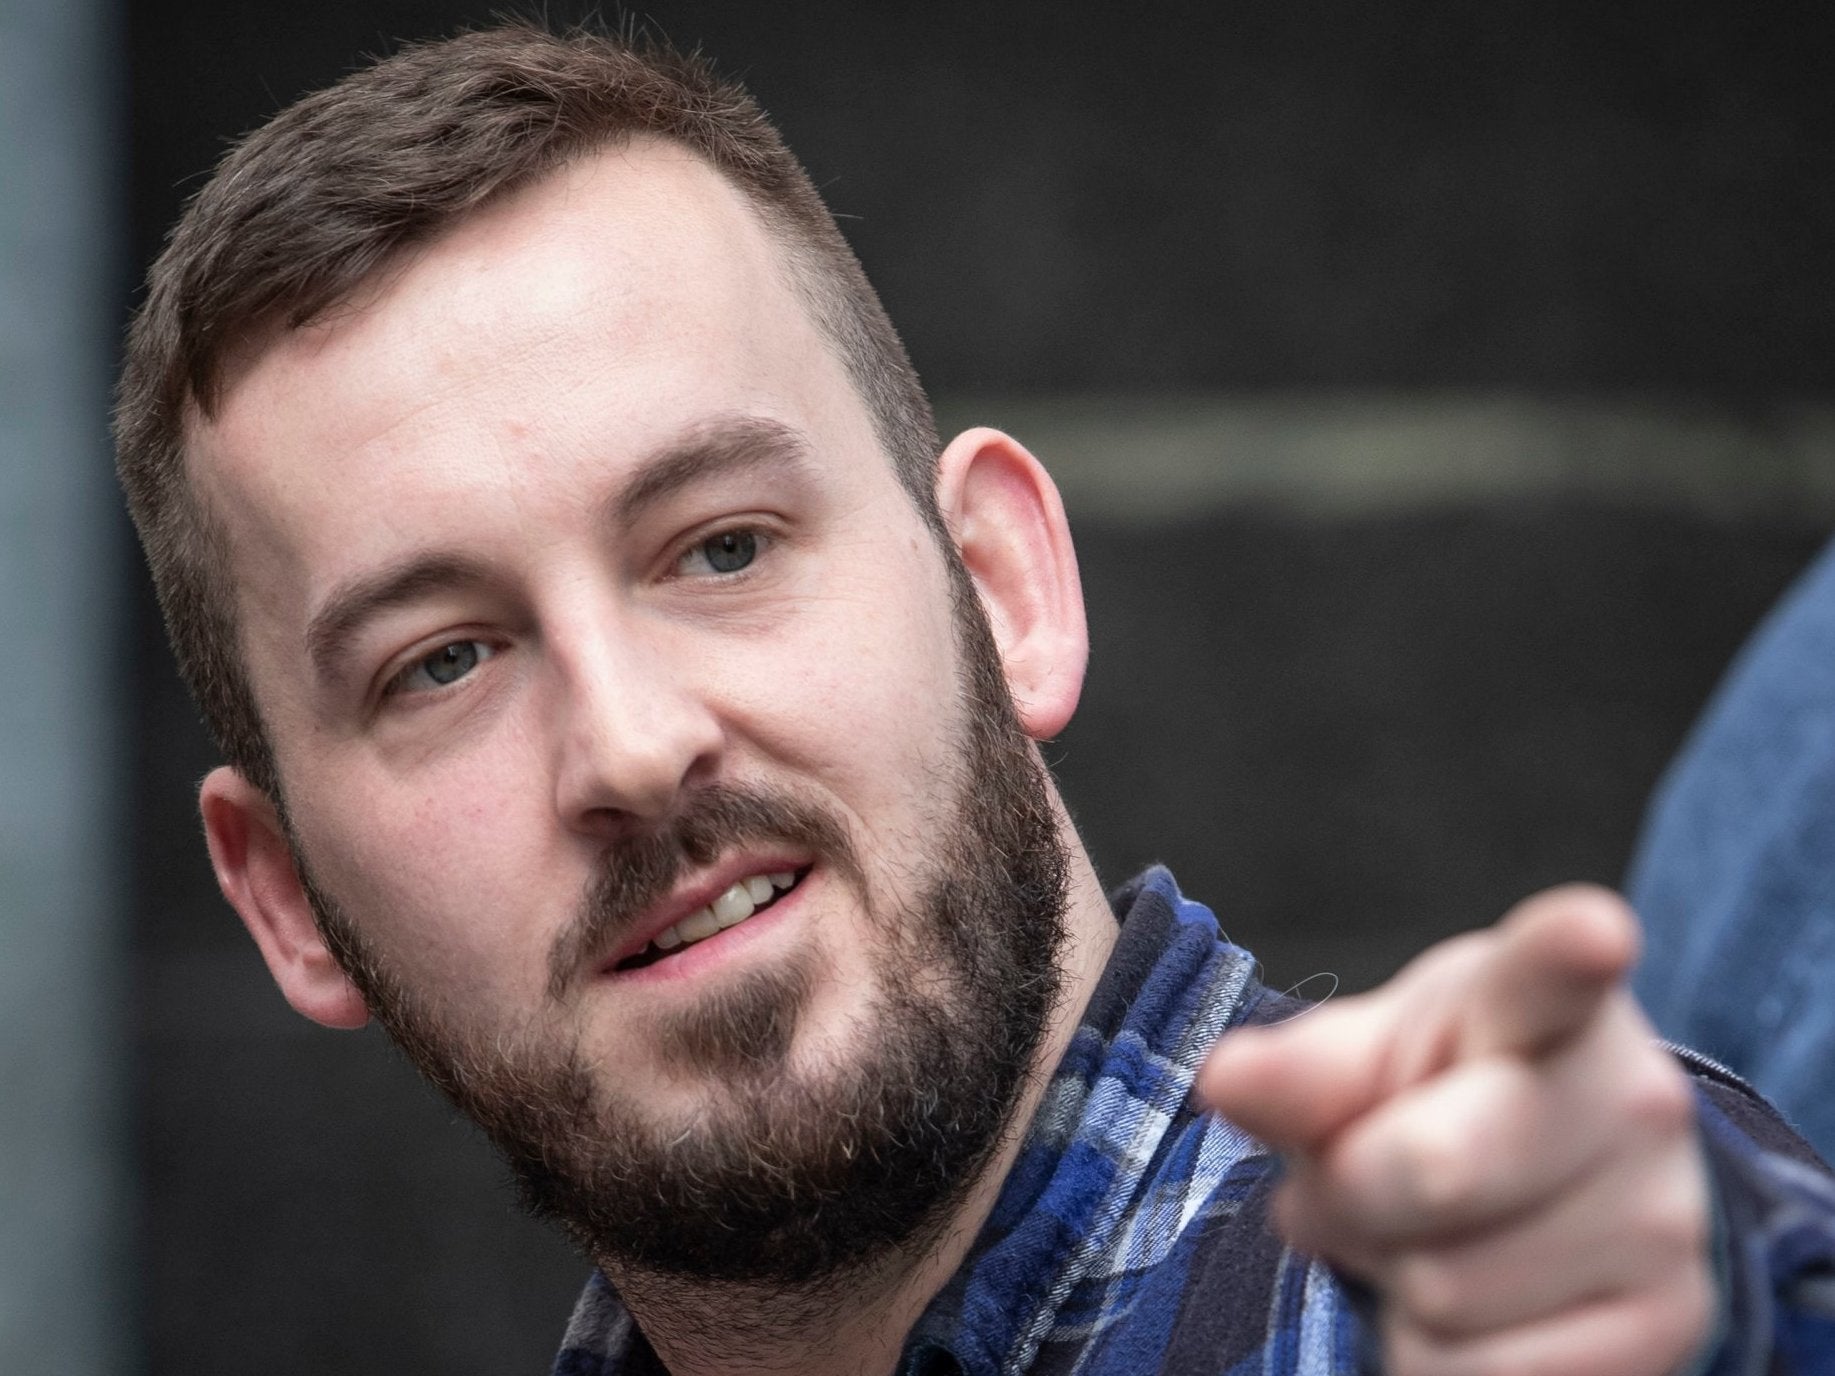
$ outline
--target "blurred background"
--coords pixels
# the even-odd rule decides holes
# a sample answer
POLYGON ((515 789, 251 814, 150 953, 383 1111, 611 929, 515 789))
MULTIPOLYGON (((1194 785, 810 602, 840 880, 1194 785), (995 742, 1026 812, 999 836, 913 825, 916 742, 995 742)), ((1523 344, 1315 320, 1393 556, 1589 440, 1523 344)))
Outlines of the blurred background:
MULTIPOLYGON (((1828 98, 1831 20, 1823 6, 1621 3, 962 3, 910 6, 681 0, 630 13, 748 80, 828 194, 951 425, 992 422, 1019 433, 1059 476, 1078 536, 1096 646, 1082 715, 1050 752, 1106 879, 1164 859, 1283 986, 1365 988, 1435 936, 1486 921, 1538 884, 1621 875, 1644 799, 1732 651, 1835 523, 1835 103, 1828 98)), ((181 1375, 544 1371, 584 1268, 515 1211, 485 1150, 374 1036, 324 1033, 288 1012, 209 878, 190 795, 213 757, 174 673, 110 475, 104 414, 118 336, 160 237, 231 138, 369 54, 488 17, 492 4, 359 0, 0 0, 0 632, 12 653, 0 709, 0 1371, 181 1375)))

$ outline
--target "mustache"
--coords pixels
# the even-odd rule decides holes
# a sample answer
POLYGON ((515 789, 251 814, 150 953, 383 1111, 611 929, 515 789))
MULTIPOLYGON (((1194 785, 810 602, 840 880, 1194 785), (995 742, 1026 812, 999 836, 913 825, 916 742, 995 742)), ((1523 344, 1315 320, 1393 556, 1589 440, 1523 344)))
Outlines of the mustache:
POLYGON ((560 1000, 583 975, 588 962, 625 940, 644 913, 670 893, 686 870, 714 863, 723 853, 746 843, 787 844, 806 850, 832 866, 864 893, 863 877, 855 848, 843 822, 827 808, 778 790, 715 785, 699 789, 664 823, 616 843, 590 884, 579 913, 555 941, 549 956, 549 996, 560 1000))

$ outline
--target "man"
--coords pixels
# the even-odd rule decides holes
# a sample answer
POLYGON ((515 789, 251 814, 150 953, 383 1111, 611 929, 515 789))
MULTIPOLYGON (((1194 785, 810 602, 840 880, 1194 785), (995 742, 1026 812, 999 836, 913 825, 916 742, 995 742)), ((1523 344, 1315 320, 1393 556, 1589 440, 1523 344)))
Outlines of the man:
POLYGON ((1384 991, 1297 1018, 1161 870, 1106 899, 1036 751, 1074 712, 1086 653, 1075 557, 1052 482, 1017 441, 980 429, 941 445, 899 343, 810 183, 746 96, 682 59, 516 27, 409 50, 289 109, 231 154, 173 234, 131 335, 118 419, 121 470, 180 659, 229 760, 203 782, 201 805, 216 875, 295 1009, 331 1027, 375 1018, 506 1153, 533 1208, 559 1222, 597 1265, 556 1368, 561 1372, 1352 1371, 1376 1345, 1396 1372, 1806 1370, 1821 1293, 1804 1281, 1835 1254, 1835 1192, 1764 1105, 1724 1082, 1690 1083, 1620 988, 1636 929, 1611 895, 1570 888, 1533 899, 1497 929, 1431 952, 1384 991))

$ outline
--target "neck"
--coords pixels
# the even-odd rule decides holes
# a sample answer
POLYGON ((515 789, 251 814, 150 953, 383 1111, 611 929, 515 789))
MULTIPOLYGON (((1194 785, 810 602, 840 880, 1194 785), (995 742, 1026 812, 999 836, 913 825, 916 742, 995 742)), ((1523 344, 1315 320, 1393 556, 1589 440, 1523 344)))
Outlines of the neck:
POLYGON ((893 1372, 911 1327, 965 1259, 991 1212, 1051 1078, 1070 1041, 1115 943, 1116 924, 1091 864, 1058 803, 1071 862, 1061 994, 1001 1137, 971 1187, 940 1222, 904 1248, 866 1268, 805 1288, 696 1281, 604 1267, 656 1353, 673 1376, 745 1376, 796 1373, 800 1376, 872 1376, 893 1372))

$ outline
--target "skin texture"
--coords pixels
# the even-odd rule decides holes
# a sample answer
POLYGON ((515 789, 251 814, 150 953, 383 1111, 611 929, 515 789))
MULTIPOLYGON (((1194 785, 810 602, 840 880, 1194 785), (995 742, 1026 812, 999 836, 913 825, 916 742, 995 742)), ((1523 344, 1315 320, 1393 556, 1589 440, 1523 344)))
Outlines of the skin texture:
MULTIPOLYGON (((642 1103, 660 1136, 695 1125, 722 1096, 721 1076, 680 1055, 668 1029, 753 974, 799 968, 809 975, 781 1073, 811 1086, 849 1074, 878 1039, 887 980, 906 979, 860 893, 885 914, 919 886, 954 805, 963 722, 957 629, 942 553, 898 484, 846 375, 782 278, 773 248, 742 199, 706 167, 668 147, 643 146, 586 161, 464 223, 324 323, 272 341, 237 379, 214 426, 198 432, 193 474, 229 534, 249 669, 276 745, 292 835, 318 886, 362 929, 365 943, 445 1026, 479 1040, 531 1037, 577 1049, 605 1089, 642 1103), (852 837, 861 875, 819 863, 784 909, 634 976, 595 978, 596 950, 578 972, 551 968, 608 851, 678 814, 689 797, 716 786, 790 791, 838 818, 852 837), (799 458, 681 465, 738 424, 792 437, 799 458), (707 538, 740 527, 765 537, 764 553, 738 577, 719 576, 706 559, 707 538), (427 657, 459 644, 475 667, 442 687, 427 657), (379 584, 428 558, 445 562, 433 577, 379 584)), ((1061 506, 1037 462, 1004 435, 976 430, 952 443, 939 462, 939 499, 987 616, 1023 730, 1053 735, 1073 710, 1085 656, 1080 595, 1061 506)), ((696 1296, 679 1279, 618 1272, 620 1288, 675 1371, 733 1369, 720 1335, 747 1332, 746 1357, 812 1371, 889 1366, 903 1331, 973 1238, 1017 1142, 1006 1138, 926 1250, 883 1258, 826 1329, 795 1321, 802 1306, 761 1286, 696 1296)), ((218 876, 296 1009, 333 1027, 360 1024, 369 1010, 320 937, 276 809, 231 770, 207 778, 201 802, 218 876)), ((1115 933, 1098 884, 1079 852, 1070 876, 1063 986, 1013 1116, 1023 1123, 1099 972, 1115 933)), ((740 847, 692 873, 630 935, 733 875, 802 865, 811 855, 740 847)))
POLYGON ((1373 1285, 1382 1298, 1384 1351, 1391 1370, 1429 1376, 1498 1372, 1659 1376, 1680 1369, 1706 1338, 1713 1290, 1703 1261, 1708 1235, 1705 1175, 1694 1133, 1691 1090, 1621 983, 1637 952, 1636 922, 1621 901, 1603 890, 1572 885, 1523 902, 1496 927, 1434 947, 1377 992, 1328 1005, 1278 1028, 1245 1030, 1223 1039, 1200 1075, 1199 1096, 1285 1153, 1290 1164, 1276 1213, 1288 1239, 1373 1285))
MULTIPOLYGON (((228 537, 244 652, 285 783, 287 815, 230 769, 213 771, 200 796, 217 877, 295 1009, 333 1028, 361 1025, 370 1011, 316 927, 294 853, 416 1000, 461 1034, 536 1036, 579 1049, 606 1089, 632 1094, 662 1131, 697 1121, 721 1094, 720 1074, 665 1041, 682 1014, 750 973, 796 967, 809 976, 782 1064, 810 1084, 847 1074, 876 1035, 889 949, 861 893, 892 899, 916 886, 951 803, 952 753, 961 739, 960 662, 944 561, 877 446, 866 410, 785 280, 775 249, 738 193, 679 149, 644 143, 584 160, 487 208, 383 274, 344 309, 250 349, 213 424, 194 428, 190 475, 228 537), (820 864, 776 921, 739 927, 640 979, 602 974, 603 950, 551 969, 607 850, 679 813, 686 797, 716 785, 781 788, 821 804, 855 838, 859 882, 820 864), (659 473, 735 425, 789 436, 796 457, 659 473), (765 554, 735 578, 711 567, 707 539, 740 528, 763 535, 765 554)), ((1627 918, 1604 897, 1567 898, 1489 935, 1430 954, 1386 992, 1222 1045, 1203 1091, 1296 1162, 1282 1216, 1291 1232, 1382 1290, 1396 1371, 1667 1371, 1705 1327, 1704 1194, 1685 1098, 1617 984, 1632 947, 1627 918)), ((1058 733, 1074 711, 1087 653, 1075 562, 1058 496, 1037 462, 1009 437, 980 429, 956 438, 939 458, 938 499, 990 625, 1021 728, 1036 741, 1058 733)), ((1013 1157, 1010 1133, 924 1250, 894 1255, 831 1296, 818 1332, 769 1289, 614 1277, 671 1370, 889 1371, 911 1321, 964 1255, 1013 1157)), ((1011 1122, 1026 1122, 1100 972, 1115 932, 1094 872, 1053 794, 1058 829, 1071 857, 1062 989, 1011 1122)), ((808 858, 739 849, 687 877, 673 894, 808 858)))

